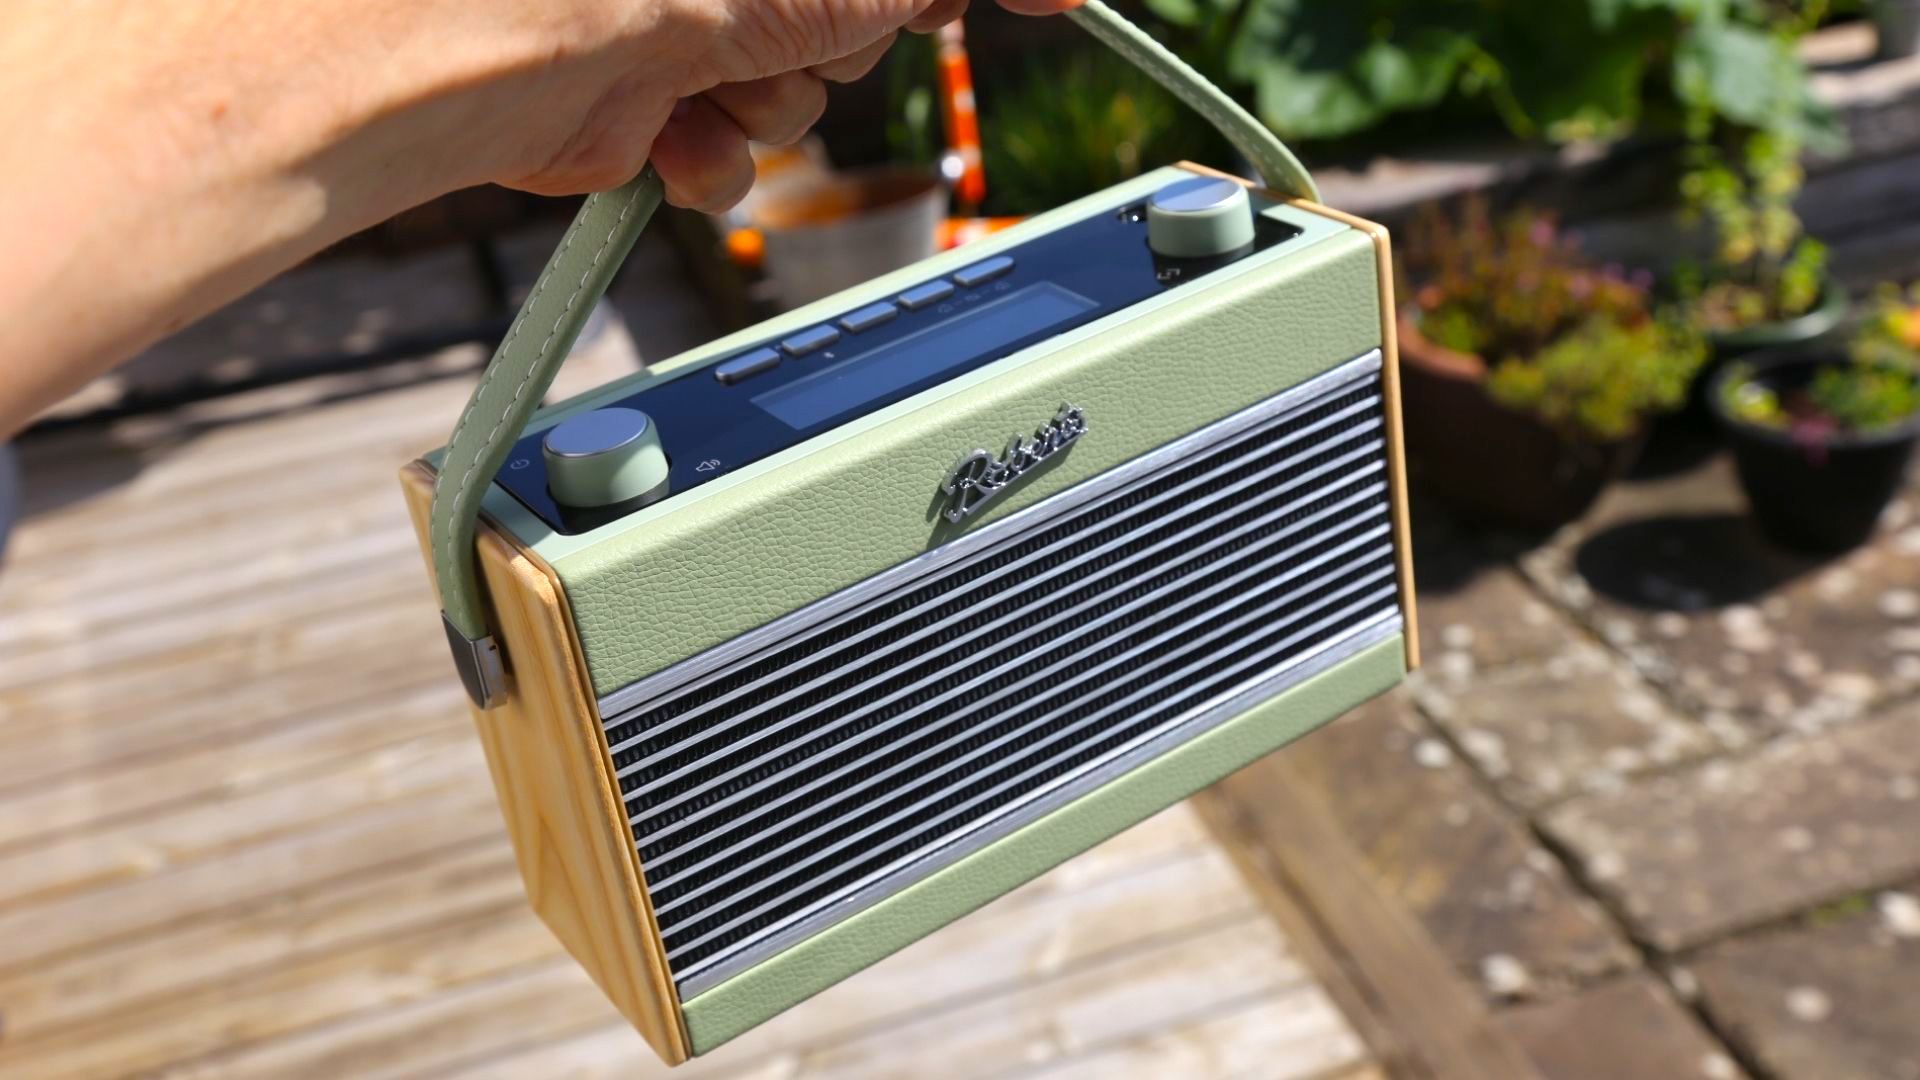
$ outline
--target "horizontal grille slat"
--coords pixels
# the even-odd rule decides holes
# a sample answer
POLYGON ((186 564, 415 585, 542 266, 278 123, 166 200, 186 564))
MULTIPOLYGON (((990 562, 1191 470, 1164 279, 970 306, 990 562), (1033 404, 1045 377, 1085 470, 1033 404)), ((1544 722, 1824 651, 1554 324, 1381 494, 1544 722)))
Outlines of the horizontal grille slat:
MULTIPOLYGON (((879 756, 841 764, 826 753, 809 762, 809 769, 796 771, 778 780, 752 786, 753 800, 740 814, 692 835, 681 834, 681 825, 698 821, 698 814, 646 834, 648 839, 640 854, 663 883, 669 867, 677 860, 770 813, 779 811, 801 796, 814 795, 814 801, 786 812, 786 822, 823 812, 885 778, 888 773, 920 764, 933 755, 953 750, 952 738, 925 746, 927 742, 974 712, 969 708, 946 713, 937 724, 917 729, 911 738, 905 737, 879 756), (835 785, 829 793, 818 790, 826 784, 835 785)), ((1390 526, 1382 522, 1334 545, 1320 560, 1346 554, 1365 544, 1385 544, 1390 526)), ((1215 587, 1229 587, 1272 564, 1272 556, 1215 587)), ((947 771, 961 762, 949 761, 938 768, 947 771)), ((1083 679, 1099 673, 1092 669, 1075 677, 1083 679)), ((996 721, 1008 714, 1003 710, 984 723, 996 721)), ((1333 539, 1339 540, 1347 534, 1343 531, 1333 539)))
POLYGON ((603 701, 609 747, 671 968, 684 996, 907 882, 1081 789, 1134 756, 1161 753, 1217 719, 1223 701, 1279 689, 1287 671, 1380 631, 1399 609, 1377 353, 962 538, 925 560, 916 560, 603 701))
MULTIPOLYGON (((1176 650, 1130 667, 1117 685, 1126 686, 1149 680, 1182 657, 1192 660, 1198 650, 1245 626, 1250 619, 1271 615, 1269 627, 1298 625, 1370 585, 1376 585, 1392 571, 1391 552, 1383 552, 1358 570, 1344 570, 1307 588, 1296 590, 1203 633, 1193 620, 1159 632, 1142 643, 1122 638, 1089 661, 1137 657, 1144 647, 1178 644, 1176 650), (1290 603, 1299 605, 1280 615, 1277 610, 1290 603)), ((777 873, 764 865, 766 859, 810 842, 829 843, 820 835, 845 822, 843 818, 808 830, 806 817, 791 818, 745 849, 730 849, 703 863, 659 877, 653 889, 657 913, 664 919, 711 886, 755 870, 762 885, 776 879, 777 873), (702 870, 724 856, 729 856, 719 873, 702 875, 702 870)), ((1063 688, 1049 687, 1045 693, 1023 702, 1023 710, 1012 719, 977 732, 956 750, 963 754, 975 743, 985 743, 1021 724, 1026 711, 1056 704, 1078 708, 1093 698, 1064 700, 1063 688)), ((945 786, 944 770, 915 777, 908 785, 889 795, 896 802, 932 785, 945 786)), ((818 846, 810 849, 805 861, 815 861, 831 853, 818 846)), ((901 816, 917 808, 910 805, 895 813, 901 816)), ((1071 732, 1069 727, 1049 737, 1056 738, 1071 732)), ((1209 611, 1201 619, 1212 619, 1216 613, 1209 611)))
MULTIPOLYGON (((670 722, 706 702, 763 679, 842 640, 852 640, 862 631, 945 594, 968 592, 990 575, 1011 567, 1037 577, 1046 567, 1029 564, 1030 553, 1052 549, 1065 536, 1086 534, 1093 525, 1127 517, 1129 511, 1152 505, 1171 495, 1193 495, 1189 482, 1218 473, 1222 464, 1247 467, 1234 451, 1260 453, 1252 468, 1264 463, 1268 452, 1283 452, 1293 445, 1292 436, 1308 436, 1323 429, 1318 424, 1337 414, 1350 415, 1352 410, 1372 405, 1374 425, 1378 424, 1378 394, 1373 386, 1352 390, 1266 432, 1254 432, 1214 455, 1087 510, 1037 536, 969 564, 969 575, 949 574, 871 612, 800 641, 739 672, 697 688, 624 721, 609 725, 608 740, 620 768, 643 756, 647 747, 634 741, 643 734, 683 737, 670 722), (1274 436, 1271 441, 1261 441, 1262 433, 1274 436)), ((1004 587, 1019 581, 996 579, 1004 587)))
MULTIPOLYGON (((853 689, 863 691, 856 699, 849 690, 786 716, 725 752, 720 761, 705 760, 673 784, 668 777, 629 796, 652 792, 661 812, 673 809, 689 796, 696 796, 717 780, 737 777, 772 760, 776 752, 760 751, 761 739, 819 714, 825 705, 842 704, 838 714, 807 727, 803 734, 814 739, 858 734, 858 725, 880 723, 891 715, 974 689, 988 671, 1003 678, 1013 658, 1034 653, 1030 643, 1069 615, 1091 620, 1107 618, 1138 598, 1137 593, 1165 584, 1166 574, 1131 584, 1122 592, 1104 591, 1084 605, 1061 600, 1059 613, 1022 629, 1001 647, 955 672, 944 651, 933 651, 903 671, 890 672, 888 680, 871 680, 853 689), (734 758, 744 756, 748 759, 735 765, 734 758)), ((1276 521, 1281 528, 1296 528, 1330 507, 1322 501, 1300 507, 1292 503, 1273 508, 1258 504, 1244 515, 1276 521)), ((1333 497, 1354 505, 1380 489, 1378 483, 1355 492, 1337 491, 1333 497)), ((1081 639, 1096 627, 1082 627, 1048 639, 1055 648, 1081 639)), ((1227 544, 1213 550, 1216 557, 1233 554, 1249 539, 1243 536, 1240 544, 1227 544)))

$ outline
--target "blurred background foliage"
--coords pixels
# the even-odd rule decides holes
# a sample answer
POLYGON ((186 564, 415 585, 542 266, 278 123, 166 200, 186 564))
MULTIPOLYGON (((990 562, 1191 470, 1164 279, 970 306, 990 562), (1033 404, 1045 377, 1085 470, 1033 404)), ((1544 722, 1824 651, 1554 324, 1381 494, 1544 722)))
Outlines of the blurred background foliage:
MULTIPOLYGON (((1239 98, 1274 130, 1324 162, 1419 138, 1492 134, 1545 143, 1644 135, 1734 143, 1741 133, 1763 132, 1779 143, 1829 152, 1840 148, 1835 124, 1814 101, 1795 44, 1811 27, 1860 0, 1166 0, 1136 0, 1120 5, 1189 61, 1239 98)), ((1131 175, 1144 166, 1178 159, 1231 160, 1214 136, 1124 61, 1071 36, 1000 34, 973 52, 990 186, 990 213, 1031 213, 1131 175), (992 46, 1022 37, 1031 42, 1013 51, 992 46)), ((940 141, 931 45, 918 39, 896 49, 888 113, 888 150, 898 161, 932 161, 940 141)))
POLYGON ((1686 111, 1703 108, 1748 126, 1784 126, 1809 136, 1824 128, 1791 45, 1804 27, 1824 14, 1825 4, 1768 5, 1757 0, 1367 0, 1333 4, 1318 0, 1148 0, 1147 6, 1170 32, 1168 40, 1198 65, 1241 91, 1268 125, 1285 137, 1309 140, 1345 137, 1364 131, 1394 114, 1429 110, 1454 97, 1480 101, 1517 136, 1563 140, 1620 135, 1646 120, 1673 123, 1686 111))

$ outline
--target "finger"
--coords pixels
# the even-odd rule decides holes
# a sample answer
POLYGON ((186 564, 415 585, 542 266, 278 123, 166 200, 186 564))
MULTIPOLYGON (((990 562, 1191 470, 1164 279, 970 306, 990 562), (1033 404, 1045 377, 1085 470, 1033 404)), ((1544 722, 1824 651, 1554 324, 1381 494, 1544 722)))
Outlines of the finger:
POLYGON ((928 33, 960 18, 967 9, 969 0, 935 0, 926 9, 907 22, 906 29, 918 33, 928 33))
POLYGON ((882 38, 846 56, 813 66, 809 70, 820 78, 836 82, 847 83, 855 81, 865 75, 876 65, 895 39, 895 33, 889 33, 882 38))
POLYGON ((737 203, 753 185, 754 168, 744 132, 725 111, 702 95, 682 100, 653 143, 651 159, 664 184, 668 201, 678 206, 709 212, 720 212, 737 203))
POLYGON ((796 141, 821 118, 827 103, 826 88, 819 78, 805 71, 795 71, 746 82, 720 84, 703 95, 727 114, 749 139, 772 145, 787 145, 796 141))

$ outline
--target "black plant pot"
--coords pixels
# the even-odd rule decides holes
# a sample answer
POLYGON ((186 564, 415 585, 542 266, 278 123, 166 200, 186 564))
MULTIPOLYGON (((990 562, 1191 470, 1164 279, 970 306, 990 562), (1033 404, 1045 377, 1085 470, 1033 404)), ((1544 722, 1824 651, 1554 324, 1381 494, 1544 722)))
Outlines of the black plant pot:
POLYGON ((1884 430, 1859 434, 1838 434, 1810 440, 1784 430, 1753 425, 1728 414, 1724 393, 1735 376, 1746 376, 1782 394, 1805 387, 1822 367, 1851 362, 1841 353, 1798 353, 1749 358, 1744 365, 1730 365, 1714 378, 1708 401, 1734 452, 1738 473, 1754 516, 1764 533, 1779 545, 1806 552, 1833 553, 1856 547, 1870 538, 1885 508, 1903 485, 1916 442, 1920 438, 1920 413, 1884 430))
POLYGON ((1639 478, 1665 477, 1693 468, 1719 449, 1720 439, 1709 397, 1721 374, 1731 362, 1750 355, 1790 348, 1810 348, 1844 322, 1851 309, 1850 296, 1838 282, 1828 279, 1815 306, 1801 316, 1735 331, 1707 333, 1709 357, 1690 387, 1686 402, 1679 410, 1660 416, 1655 422, 1647 450, 1637 464, 1634 475, 1639 478))

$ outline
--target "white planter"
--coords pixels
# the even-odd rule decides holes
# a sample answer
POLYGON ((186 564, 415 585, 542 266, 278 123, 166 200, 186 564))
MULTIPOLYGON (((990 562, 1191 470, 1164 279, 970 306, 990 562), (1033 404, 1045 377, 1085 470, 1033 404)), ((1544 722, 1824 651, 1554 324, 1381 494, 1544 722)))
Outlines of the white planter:
POLYGON ((764 265, 782 307, 790 309, 934 254, 937 228, 945 212, 948 192, 931 172, 883 169, 809 176, 771 183, 755 195, 750 216, 765 236, 764 265))

